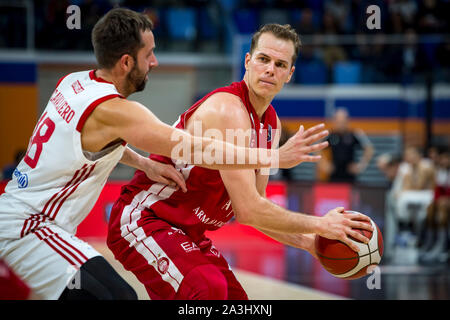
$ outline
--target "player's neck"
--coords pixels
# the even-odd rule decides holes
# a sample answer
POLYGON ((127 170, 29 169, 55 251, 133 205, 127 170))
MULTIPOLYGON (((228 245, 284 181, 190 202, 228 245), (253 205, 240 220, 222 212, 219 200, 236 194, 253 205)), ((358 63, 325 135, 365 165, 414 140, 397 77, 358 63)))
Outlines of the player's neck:
POLYGON ((115 74, 114 70, 98 69, 95 71, 95 75, 105 80, 106 81, 113 83, 116 89, 122 96, 126 98, 127 97, 134 92, 130 92, 127 89, 126 81, 119 76, 115 75, 115 74))
POLYGON ((269 106, 273 98, 274 97, 263 97, 255 93, 248 84, 249 83, 245 80, 248 89, 249 95, 249 99, 259 119, 261 119, 263 115, 269 106))

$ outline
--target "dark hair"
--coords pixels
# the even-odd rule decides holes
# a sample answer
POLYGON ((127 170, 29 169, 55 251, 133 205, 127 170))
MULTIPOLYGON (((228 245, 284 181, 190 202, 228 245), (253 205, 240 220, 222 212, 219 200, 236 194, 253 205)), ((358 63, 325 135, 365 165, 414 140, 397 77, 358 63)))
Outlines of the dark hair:
POLYGON ((113 67, 120 58, 125 54, 129 54, 136 59, 137 51, 143 47, 141 36, 141 31, 153 30, 153 23, 146 15, 124 8, 116 8, 111 10, 106 14, 97 22, 92 31, 92 42, 95 54, 99 67, 108 69, 113 67))
POLYGON ((263 33, 272 33, 276 37, 281 39, 288 40, 292 41, 294 45, 294 54, 292 58, 292 65, 294 65, 299 53, 301 42, 299 36, 295 30, 288 24, 283 25, 277 24, 266 24, 261 27, 257 32, 253 34, 251 42, 250 53, 252 55, 255 48, 256 48, 260 37, 263 33))

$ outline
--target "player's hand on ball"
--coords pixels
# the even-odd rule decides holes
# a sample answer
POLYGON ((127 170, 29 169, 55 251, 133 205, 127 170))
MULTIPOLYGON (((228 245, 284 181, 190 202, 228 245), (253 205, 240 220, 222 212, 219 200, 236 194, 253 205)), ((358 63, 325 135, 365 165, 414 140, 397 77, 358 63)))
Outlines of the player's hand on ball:
POLYGON ((148 159, 148 161, 144 171, 149 179, 158 182, 166 184, 172 187, 181 188, 183 192, 187 192, 187 187, 183 175, 178 171, 171 165, 162 163, 148 159))
POLYGON ((303 162, 317 162, 321 159, 321 155, 310 155, 310 153, 321 151, 328 146, 328 142, 315 143, 328 136, 329 132, 323 128, 326 126, 323 123, 318 125, 314 126, 305 131, 302 125, 295 135, 290 138, 284 145, 279 148, 279 168, 291 168, 303 162))
POLYGON ((364 243, 368 243, 369 239, 361 234, 361 233, 352 229, 364 229, 369 231, 373 231, 371 224, 364 223, 364 221, 370 222, 370 218, 360 213, 343 214, 345 209, 341 206, 330 211, 322 217, 320 232, 318 234, 323 237, 330 239, 333 239, 341 241, 347 245, 353 250, 359 253, 359 248, 349 237, 353 238, 364 243))

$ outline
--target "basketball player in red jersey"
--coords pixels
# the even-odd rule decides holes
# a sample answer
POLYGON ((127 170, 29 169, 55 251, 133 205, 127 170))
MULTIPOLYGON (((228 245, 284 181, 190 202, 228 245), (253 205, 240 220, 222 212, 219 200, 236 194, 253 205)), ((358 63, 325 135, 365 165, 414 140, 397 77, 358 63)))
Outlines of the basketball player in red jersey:
MULTIPOLYGON (((343 241, 356 251, 357 247, 349 240, 350 236, 364 242, 369 240, 351 228, 372 229, 361 221, 369 218, 360 214, 342 215, 343 208, 337 208, 320 217, 291 212, 276 205, 265 198, 268 176, 254 170, 243 170, 215 171, 177 162, 166 157, 151 156, 156 160, 173 165, 182 173, 187 185, 186 193, 148 179, 144 173, 137 171, 132 181, 122 188, 121 196, 112 208, 107 242, 115 257, 144 284, 151 299, 247 299, 246 293, 235 277, 225 259, 205 236, 204 231, 218 229, 234 216, 238 222, 254 227, 283 243, 307 250, 313 254, 313 234, 343 241)), ((180 116, 177 127, 194 134, 196 125, 200 124, 203 130, 212 129, 226 137, 227 130, 254 132, 244 144, 251 147, 261 147, 265 144, 270 148, 278 143, 279 135, 271 134, 282 127, 271 102, 274 97, 291 78, 301 42, 295 31, 288 25, 269 24, 262 27, 253 37, 250 51, 245 58, 246 73, 243 80, 211 92, 180 116)), ((322 130, 320 124, 306 132, 322 130)))

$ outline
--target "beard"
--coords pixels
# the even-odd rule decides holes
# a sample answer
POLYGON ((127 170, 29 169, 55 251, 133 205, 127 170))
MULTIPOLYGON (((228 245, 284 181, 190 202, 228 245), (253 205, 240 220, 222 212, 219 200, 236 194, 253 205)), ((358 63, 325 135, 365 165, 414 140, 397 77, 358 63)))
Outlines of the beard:
POLYGON ((127 76, 128 83, 131 88, 132 88, 132 92, 139 92, 144 90, 146 85, 147 80, 146 79, 147 73, 144 73, 139 70, 136 64, 135 64, 133 68, 127 76))

